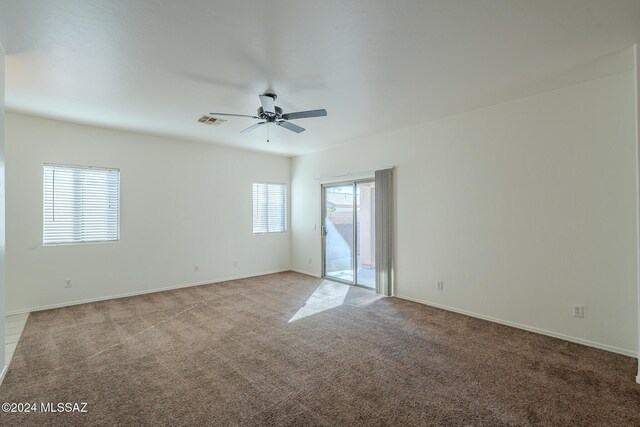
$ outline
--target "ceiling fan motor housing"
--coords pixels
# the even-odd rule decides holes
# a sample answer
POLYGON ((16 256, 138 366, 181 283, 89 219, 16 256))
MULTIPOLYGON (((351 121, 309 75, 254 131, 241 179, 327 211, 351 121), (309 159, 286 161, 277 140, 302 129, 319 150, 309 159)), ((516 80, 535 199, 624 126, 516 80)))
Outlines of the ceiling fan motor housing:
POLYGON ((283 111, 281 107, 275 106, 275 114, 268 112, 264 112, 263 108, 259 107, 257 111, 257 116, 264 120, 268 122, 273 122, 277 120, 282 118, 283 111))

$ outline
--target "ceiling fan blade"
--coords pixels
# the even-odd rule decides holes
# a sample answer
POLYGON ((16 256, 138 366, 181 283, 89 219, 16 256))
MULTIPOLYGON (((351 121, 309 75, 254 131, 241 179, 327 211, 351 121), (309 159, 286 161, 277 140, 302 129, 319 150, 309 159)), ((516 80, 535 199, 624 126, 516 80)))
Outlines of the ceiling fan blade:
POLYGON ((250 115, 235 114, 225 113, 210 113, 211 116, 223 116, 242 117, 257 119, 261 119, 259 117, 250 115))
POLYGON ((306 129, 294 124, 284 121, 277 121, 276 124, 287 129, 296 133, 300 133, 306 131, 304 130, 306 129))
POLYGON ((316 110, 313 110, 297 112, 283 114, 282 117, 286 120, 290 120, 306 118, 319 117, 327 116, 327 111, 324 109, 320 109, 316 110))
POLYGON ((259 97, 262 105, 263 111, 266 113, 270 113, 275 114, 275 109, 274 98, 270 96, 264 95, 260 95, 259 97))
POLYGON ((250 132, 263 125, 267 123, 268 122, 259 122, 241 131, 241 133, 246 133, 250 132))

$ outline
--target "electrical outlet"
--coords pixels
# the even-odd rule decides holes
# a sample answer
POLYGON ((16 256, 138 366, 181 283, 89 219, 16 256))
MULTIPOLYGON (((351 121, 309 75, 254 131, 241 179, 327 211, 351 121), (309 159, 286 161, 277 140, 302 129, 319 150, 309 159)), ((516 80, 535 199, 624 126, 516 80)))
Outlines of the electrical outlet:
POLYGON ((576 317, 583 318, 584 316, 584 306, 573 305, 573 316, 576 317))
POLYGON ((194 264, 193 268, 194 272, 198 272, 199 270, 199 265, 195 264, 194 264))
POLYGON ((233 265, 234 267, 238 267, 239 264, 237 260, 234 260, 233 265))
POLYGON ((442 281, 438 281, 437 284, 437 289, 441 291, 443 290, 443 283, 442 281))
POLYGON ((72 279, 65 279, 64 283, 64 287, 67 288, 68 288, 72 287, 71 280, 72 279))

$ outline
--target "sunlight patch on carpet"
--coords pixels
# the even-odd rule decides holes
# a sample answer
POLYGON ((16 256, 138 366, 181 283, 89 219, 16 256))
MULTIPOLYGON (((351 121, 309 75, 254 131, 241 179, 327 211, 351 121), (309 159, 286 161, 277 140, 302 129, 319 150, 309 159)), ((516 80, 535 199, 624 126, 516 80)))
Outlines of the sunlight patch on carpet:
POLYGON ((304 306, 299 309, 296 313, 289 321, 290 323, 303 318, 328 310, 341 306, 344 302, 351 286, 335 282, 324 280, 307 300, 304 306))

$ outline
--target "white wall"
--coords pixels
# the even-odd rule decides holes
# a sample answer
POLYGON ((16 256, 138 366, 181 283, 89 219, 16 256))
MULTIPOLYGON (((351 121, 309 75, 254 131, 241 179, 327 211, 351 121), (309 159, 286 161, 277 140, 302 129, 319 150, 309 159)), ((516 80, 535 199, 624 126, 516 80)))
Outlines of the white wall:
POLYGON ((6 278, 5 259, 5 147, 4 138, 5 130, 4 121, 5 117, 4 110, 5 65, 4 50, 0 45, 0 384, 6 372, 5 359, 5 309, 6 303, 5 282, 6 278))
POLYGON ((286 270, 290 267, 290 234, 252 235, 252 181, 290 182, 290 158, 241 151, 195 143, 79 125, 8 113, 6 146, 7 166, 7 281, 7 310, 11 312, 158 289, 185 284, 216 281, 228 278, 286 270), (121 240, 117 242, 42 247, 42 170, 44 162, 53 163, 115 167, 121 170, 121 240), (64 288, 64 279, 72 279, 72 288, 64 288), (194 272, 194 264, 199 264, 199 272, 194 272))
MULTIPOLYGON (((638 257, 639 257, 638 264, 639 269, 638 280, 638 303, 640 308, 640 45, 636 44, 633 49, 634 53, 635 91, 634 89, 635 99, 636 127, 636 154, 637 192, 638 214, 638 227, 637 231, 638 257)), ((640 346, 640 311, 638 314, 638 329, 639 337, 638 342, 640 346)), ((638 374, 636 378, 636 382, 640 383, 640 361, 639 359, 638 370, 638 374)), ((638 353, 640 356, 640 347, 638 353)))
POLYGON ((292 268, 314 274, 321 272, 320 220, 320 185, 314 178, 396 165, 396 296, 465 312, 631 355, 638 349, 636 246, 636 197, 633 77, 632 70, 551 92, 356 141, 348 145, 295 158, 292 164, 292 268), (585 306, 585 317, 581 319, 572 316, 573 303, 585 306), (436 281, 444 281, 444 291, 436 291, 436 281))

